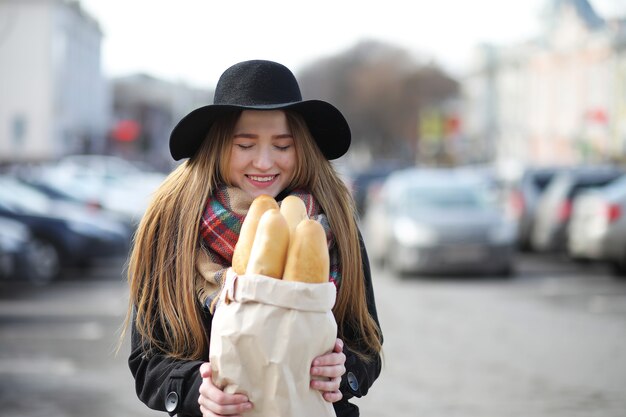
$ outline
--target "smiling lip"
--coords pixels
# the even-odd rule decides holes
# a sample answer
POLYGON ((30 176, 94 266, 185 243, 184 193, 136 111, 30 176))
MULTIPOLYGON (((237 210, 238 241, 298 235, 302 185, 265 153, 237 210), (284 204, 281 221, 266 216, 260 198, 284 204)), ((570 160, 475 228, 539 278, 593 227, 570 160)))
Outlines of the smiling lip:
POLYGON ((274 183, 274 181, 277 176, 278 175, 246 175, 249 181, 257 187, 267 187, 274 183))

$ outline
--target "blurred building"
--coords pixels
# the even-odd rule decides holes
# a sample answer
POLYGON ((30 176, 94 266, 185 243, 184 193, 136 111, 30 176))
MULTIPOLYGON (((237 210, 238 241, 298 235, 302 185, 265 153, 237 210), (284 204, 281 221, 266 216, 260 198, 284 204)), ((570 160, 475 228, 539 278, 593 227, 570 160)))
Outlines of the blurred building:
POLYGON ((490 159, 505 165, 562 164, 623 160, 626 148, 626 21, 622 19, 605 20, 597 15, 588 0, 549 0, 544 11, 544 28, 539 37, 520 44, 501 47, 483 45, 477 49, 473 69, 463 83, 464 109, 464 123, 467 135, 477 148, 492 149, 490 159))
POLYGON ((109 105, 106 82, 101 69, 101 42, 103 34, 97 22, 83 11, 77 2, 61 0, 0 0, 0 162, 32 161, 45 160, 70 153, 85 152, 97 152, 104 149, 109 118, 109 105))
POLYGON ((166 81, 144 74, 137 74, 129 76, 112 79, 113 125, 108 143, 107 153, 114 154, 133 160, 141 160, 154 167, 168 171, 173 162, 169 150, 169 136, 176 123, 189 112, 198 107, 212 103, 213 92, 209 90, 199 89, 185 84, 166 81))

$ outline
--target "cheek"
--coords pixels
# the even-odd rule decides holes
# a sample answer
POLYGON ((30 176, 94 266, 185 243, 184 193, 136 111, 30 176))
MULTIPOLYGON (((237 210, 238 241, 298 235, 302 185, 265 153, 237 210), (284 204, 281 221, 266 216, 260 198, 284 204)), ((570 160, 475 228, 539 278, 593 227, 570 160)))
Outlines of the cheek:
POLYGON ((245 160, 241 154, 234 149, 230 156, 229 162, 228 173, 228 179, 232 182, 236 182, 239 176, 241 175, 246 164, 245 160))
POLYGON ((281 160, 281 164, 280 165, 282 170, 289 174, 291 176, 293 175, 296 166, 297 160, 295 153, 295 152, 284 156, 281 160))

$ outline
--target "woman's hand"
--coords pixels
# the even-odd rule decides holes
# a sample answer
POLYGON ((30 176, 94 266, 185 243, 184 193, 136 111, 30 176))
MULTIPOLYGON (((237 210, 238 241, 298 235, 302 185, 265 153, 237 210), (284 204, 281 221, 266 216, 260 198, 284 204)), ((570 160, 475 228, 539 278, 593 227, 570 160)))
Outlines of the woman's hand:
POLYGON ((214 385, 211 378, 212 374, 211 368, 209 362, 204 362, 200 368, 200 373, 203 381, 199 389, 200 395, 198 401, 203 417, 239 416, 246 411, 252 409, 252 404, 244 394, 227 394, 214 385))
POLYGON ((311 384, 311 388, 316 389, 322 392, 323 397, 326 401, 331 403, 339 401, 343 396, 339 389, 342 375, 346 372, 345 365, 346 357, 343 351, 343 341, 337 338, 332 352, 316 357, 313 361, 310 372, 312 377, 311 384))

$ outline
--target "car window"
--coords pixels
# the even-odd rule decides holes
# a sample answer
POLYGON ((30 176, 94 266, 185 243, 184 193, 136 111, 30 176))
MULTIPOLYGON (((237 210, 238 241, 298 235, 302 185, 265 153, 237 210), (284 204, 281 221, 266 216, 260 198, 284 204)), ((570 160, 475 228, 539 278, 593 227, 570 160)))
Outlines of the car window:
POLYGON ((532 183, 535 188, 540 191, 543 191, 548 185, 554 176, 554 174, 549 174, 545 173, 543 174, 536 174, 532 179, 532 183))
POLYGON ((50 201, 44 194, 30 187, 22 185, 15 181, 9 180, 0 180, 0 199, 5 207, 7 207, 12 211, 42 214, 47 213, 50 201))
POLYGON ((601 187, 607 185, 611 183, 615 180, 615 177, 611 176, 610 177, 606 177, 592 178, 586 179, 579 182, 571 189, 568 195, 570 197, 572 197, 583 191, 590 189, 601 187))
POLYGON ((491 207, 495 204, 495 199, 493 194, 487 187, 477 186, 423 186, 419 187, 413 187, 406 191, 400 201, 399 207, 404 207, 407 211, 426 210, 444 210, 481 209, 491 207))
POLYGON ((614 198, 623 195, 626 190, 626 175, 623 175, 614 181, 608 184, 604 189, 607 195, 614 198))

